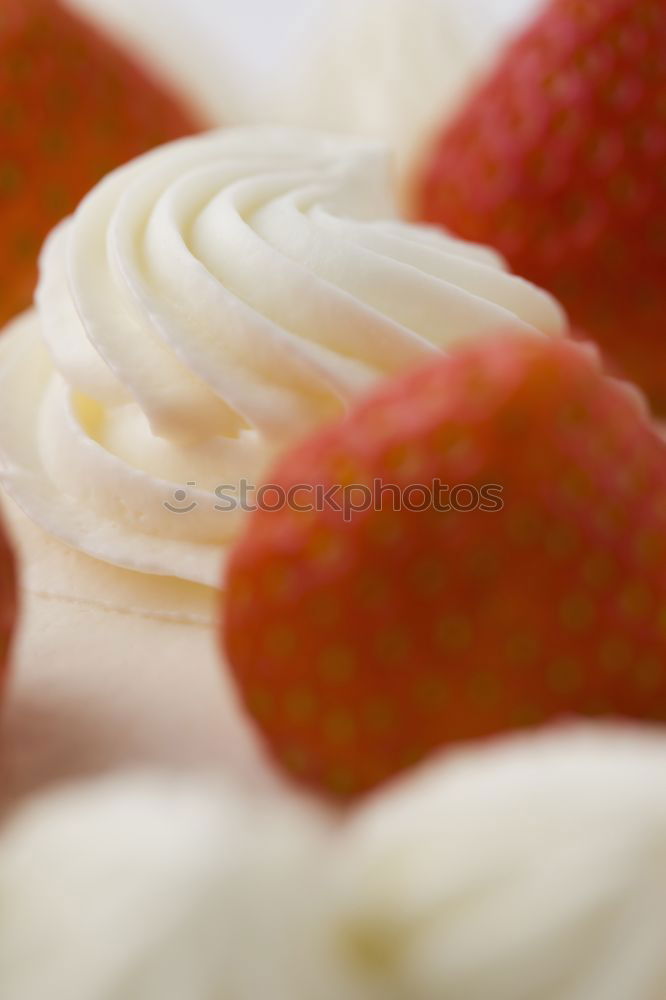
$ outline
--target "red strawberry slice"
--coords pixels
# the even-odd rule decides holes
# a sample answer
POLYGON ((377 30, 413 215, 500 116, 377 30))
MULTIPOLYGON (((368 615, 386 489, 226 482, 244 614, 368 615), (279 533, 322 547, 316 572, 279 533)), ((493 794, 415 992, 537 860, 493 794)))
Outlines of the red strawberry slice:
POLYGON ((30 303, 36 278, 36 257, 44 237, 56 222, 75 208, 82 196, 109 170, 160 143, 191 133, 203 127, 194 114, 93 28, 53 0, 0 0, 0 325, 30 303))
POLYGON ((14 556, 0 524, 0 689, 8 665, 10 641, 16 614, 16 586, 14 556))
POLYGON ((464 237, 491 244, 503 252, 515 270, 553 292, 567 308, 574 326, 581 327, 603 347, 611 362, 646 389, 655 408, 666 412, 666 171, 666 4, 661 0, 553 0, 538 19, 509 49, 497 67, 439 139, 427 164, 419 194, 418 215, 448 227, 464 237))
POLYGON ((226 588, 224 634, 229 661, 245 703, 278 761, 305 783, 345 796, 366 790, 442 745, 480 738, 572 714, 666 720, 666 446, 651 425, 641 398, 631 386, 604 375, 595 349, 568 339, 544 339, 508 334, 466 347, 423 370, 389 383, 341 422, 310 438, 276 466, 263 505, 274 506, 292 489, 291 506, 256 511, 232 556, 226 588), (321 502, 317 511, 296 511, 312 500, 317 483, 323 489, 343 484, 354 507, 363 505, 361 485, 375 491, 377 502, 349 516, 321 502), (417 509, 434 499, 437 480, 442 485, 437 508, 417 509))

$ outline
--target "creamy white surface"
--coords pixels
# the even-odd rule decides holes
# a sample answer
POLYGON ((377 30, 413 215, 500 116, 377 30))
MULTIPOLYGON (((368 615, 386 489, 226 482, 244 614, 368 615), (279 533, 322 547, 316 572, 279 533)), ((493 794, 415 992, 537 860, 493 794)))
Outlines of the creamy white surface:
POLYGON ((309 45, 302 48, 290 72, 283 73, 283 86, 263 98, 270 120, 345 131, 385 140, 394 154, 399 171, 401 195, 408 207, 413 199, 414 172, 420 169, 425 152, 435 134, 459 105, 504 35, 498 24, 499 14, 496 3, 479 11, 478 2, 454 0, 337 0, 323 4, 309 45))
POLYGON ((138 573, 101 562, 59 542, 26 517, 7 497, 0 496, 0 508, 15 544, 21 570, 21 612, 11 656, 11 668, 3 702, 0 732, 0 810, 15 806, 34 791, 59 782, 141 766, 186 773, 208 771, 237 778, 248 791, 279 787, 281 781, 261 749, 256 732, 241 709, 223 657, 218 634, 219 590, 172 578, 138 573))
POLYGON ((343 837, 340 867, 333 866, 336 934, 345 934, 359 972, 378 985, 383 1000, 659 1000, 666 987, 666 952, 662 944, 666 915, 666 737, 663 730, 584 725, 493 741, 432 762, 379 796, 353 818, 343 837))
POLYGON ((92 782, 38 800, 24 808, 0 836, 0 968, 11 1000, 299 1000, 644 1000, 660 1000, 666 980, 663 928, 666 921, 666 737, 656 731, 589 726, 520 736, 436 758, 339 818, 286 792, 259 798, 232 784, 141 776, 92 782))
POLYGON ((316 939, 321 922, 312 915, 319 900, 300 889, 304 880, 315 882, 326 838, 324 815, 288 798, 251 799, 230 783, 139 774, 78 785, 30 804, 0 838, 0 963, 4 997, 13 1000, 213 1000, 348 1000, 354 997, 316 939))
POLYGON ((216 487, 260 482, 268 464, 286 445, 341 412, 382 377, 401 371, 462 340, 510 326, 549 334, 563 329, 562 311, 549 296, 506 271, 495 253, 395 219, 388 158, 383 148, 357 140, 292 130, 257 128, 219 131, 168 145, 111 174, 50 237, 43 252, 37 309, 4 335, 0 348, 0 393, 7 418, 0 425, 0 481, 25 512, 48 532, 85 553, 120 566, 210 584, 218 583, 220 552, 239 532, 240 512, 217 510, 216 487), (164 507, 182 487, 197 506, 190 514, 175 514, 164 507))

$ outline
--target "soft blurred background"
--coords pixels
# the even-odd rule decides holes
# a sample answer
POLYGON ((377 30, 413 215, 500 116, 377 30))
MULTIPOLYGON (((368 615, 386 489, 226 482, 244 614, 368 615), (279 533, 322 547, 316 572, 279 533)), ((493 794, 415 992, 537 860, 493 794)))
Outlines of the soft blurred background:
MULTIPOLYGON (((381 37, 380 17, 394 0, 70 0, 71 5, 101 17, 127 37, 152 48, 156 59, 170 63, 172 69, 202 89, 211 108, 221 111, 228 96, 236 97, 254 111, 275 101, 275 87, 282 88, 286 75, 298 71, 298 62, 307 56, 307 47, 320 45, 334 19, 346 8, 349 17, 373 10, 377 20, 377 35, 381 37), (189 63, 193 45, 197 51, 196 65, 189 63)), ((450 0, 410 0, 402 5, 417 17, 420 8, 433 3, 476 35, 479 46, 492 45, 523 20, 538 4, 538 0, 465 0, 465 4, 450 0)))
POLYGON ((441 123, 444 111, 473 80, 476 68, 484 66, 499 46, 540 3, 535 0, 374 0, 67 0, 74 7, 101 20, 124 42, 134 46, 157 70, 183 88, 213 122, 238 123, 268 121, 339 129, 381 136, 391 142, 404 169, 431 127, 441 123), (405 79, 405 66, 413 67, 413 80, 405 79))

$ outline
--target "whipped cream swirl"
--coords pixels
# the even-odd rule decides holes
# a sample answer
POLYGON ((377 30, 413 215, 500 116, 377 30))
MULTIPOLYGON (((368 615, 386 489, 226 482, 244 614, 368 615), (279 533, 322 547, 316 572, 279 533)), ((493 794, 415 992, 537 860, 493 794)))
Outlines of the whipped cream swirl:
POLYGON ((565 324, 560 308, 547 294, 507 272, 495 252, 456 240, 437 230, 396 220, 388 158, 383 148, 365 141, 295 130, 248 128, 223 130, 169 144, 110 174, 50 236, 43 250, 36 312, 21 320, 0 346, 0 394, 7 415, 0 428, 0 475, 5 488, 32 519, 71 547, 119 566, 213 585, 219 580, 220 553, 238 534, 241 511, 221 509, 215 489, 235 490, 242 479, 257 486, 274 456, 292 441, 341 413, 380 378, 400 372, 458 341, 509 326, 544 334, 558 334, 565 324), (186 492, 190 510, 176 513, 164 505, 186 492))

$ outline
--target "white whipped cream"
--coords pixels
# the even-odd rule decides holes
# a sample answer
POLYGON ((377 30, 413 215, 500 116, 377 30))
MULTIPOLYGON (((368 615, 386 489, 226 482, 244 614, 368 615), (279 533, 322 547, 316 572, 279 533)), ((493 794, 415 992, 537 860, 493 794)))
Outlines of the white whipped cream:
POLYGON ((666 974, 663 929, 666 918, 666 738, 646 729, 585 726, 517 737, 440 756, 339 818, 288 794, 252 796, 246 788, 183 778, 115 777, 52 793, 21 809, 0 836, 0 966, 6 995, 14 1000, 245 1000, 591 1000, 655 1000, 662 997, 666 974))
POLYGON ((362 1000, 338 978, 342 970, 327 959, 324 939, 318 934, 317 897, 302 890, 317 878, 325 839, 323 815, 289 798, 252 799, 234 786, 206 780, 139 774, 83 783, 42 797, 22 810, 0 838, 0 963, 4 996, 16 1000, 252 1000, 362 1000))
POLYGON ((548 334, 560 333, 565 322, 559 306, 547 294, 507 272, 496 253, 396 219, 387 154, 382 147, 359 140, 295 130, 252 128, 219 131, 163 146, 109 175, 49 237, 42 254, 37 309, 6 334, 0 347, 0 398, 13 419, 0 424, 0 481, 28 516, 57 538, 80 551, 119 566, 214 585, 219 579, 220 550, 238 534, 240 511, 222 510, 215 488, 260 483, 268 464, 286 445, 339 414, 383 376, 396 374, 461 340, 510 327, 548 334), (197 504, 188 514, 166 510, 165 502, 180 509, 197 504))
POLYGON ((666 973, 663 927, 666 920, 666 739, 659 729, 587 725, 516 736, 442 757, 405 776, 355 815, 342 835, 341 865, 329 864, 334 883, 333 924, 360 974, 378 988, 383 1000, 626 1000, 655 1000, 663 995, 666 973))

